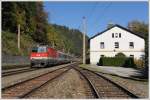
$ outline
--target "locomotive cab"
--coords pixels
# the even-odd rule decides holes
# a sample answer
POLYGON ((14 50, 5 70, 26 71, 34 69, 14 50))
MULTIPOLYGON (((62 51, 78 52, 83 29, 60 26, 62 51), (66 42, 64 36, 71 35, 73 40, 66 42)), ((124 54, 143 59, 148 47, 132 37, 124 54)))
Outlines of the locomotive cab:
POLYGON ((48 64, 48 52, 46 51, 48 51, 46 46, 39 46, 37 47, 33 47, 33 48, 31 52, 30 58, 31 62, 31 67, 46 67, 48 64))

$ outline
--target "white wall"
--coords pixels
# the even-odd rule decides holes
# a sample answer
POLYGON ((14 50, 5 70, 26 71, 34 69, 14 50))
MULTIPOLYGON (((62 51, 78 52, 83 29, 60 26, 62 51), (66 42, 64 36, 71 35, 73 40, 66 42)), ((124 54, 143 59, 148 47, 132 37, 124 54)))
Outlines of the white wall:
POLYGON ((115 27, 113 28, 90 40, 90 60, 91 64, 95 64, 99 61, 100 55, 104 55, 110 57, 115 56, 118 52, 122 52, 127 56, 134 55, 135 58, 139 59, 144 53, 144 39, 137 36, 122 29, 118 27, 115 27), (112 33, 121 33, 121 38, 112 38, 112 33), (133 49, 129 48, 129 42, 134 42, 134 47, 133 49), (100 48, 100 42, 104 42, 105 48, 103 49, 100 48), (119 48, 117 49, 116 50, 114 42, 119 42, 119 48), (115 53, 114 51, 115 49, 115 53))

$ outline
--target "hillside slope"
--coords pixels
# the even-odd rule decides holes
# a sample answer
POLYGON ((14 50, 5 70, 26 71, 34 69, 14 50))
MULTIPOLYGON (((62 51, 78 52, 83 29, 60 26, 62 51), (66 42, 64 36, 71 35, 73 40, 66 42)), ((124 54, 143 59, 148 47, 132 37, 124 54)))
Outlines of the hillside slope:
MULTIPOLYGON (((12 55, 29 55, 30 51, 32 46, 43 43, 49 45, 58 50, 61 51, 68 53, 73 54, 77 56, 82 56, 82 32, 76 29, 70 29, 67 27, 54 24, 49 24, 47 19, 48 15, 44 10, 43 7, 43 3, 41 2, 2 2, 2 53, 12 55), (21 37, 21 49, 22 50, 18 51, 17 46, 17 33, 18 25, 20 25, 21 37)), ((86 37, 86 40, 88 40, 88 37, 86 37)))

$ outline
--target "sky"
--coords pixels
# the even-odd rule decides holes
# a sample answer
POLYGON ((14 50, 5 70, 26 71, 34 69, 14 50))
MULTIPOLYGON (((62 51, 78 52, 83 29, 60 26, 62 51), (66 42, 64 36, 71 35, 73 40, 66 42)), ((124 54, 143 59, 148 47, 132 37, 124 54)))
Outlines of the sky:
POLYGON ((49 23, 61 25, 64 25, 70 28, 77 29, 78 29, 83 32, 83 16, 85 16, 86 20, 86 34, 90 37, 91 37, 100 32, 106 29, 109 22, 110 23, 118 24, 124 27, 127 27, 128 23, 134 20, 137 20, 142 21, 146 23, 148 23, 148 2, 109 2, 104 2, 100 1, 96 2, 59 2, 45 1, 44 4, 44 9, 48 14, 48 19, 49 23))

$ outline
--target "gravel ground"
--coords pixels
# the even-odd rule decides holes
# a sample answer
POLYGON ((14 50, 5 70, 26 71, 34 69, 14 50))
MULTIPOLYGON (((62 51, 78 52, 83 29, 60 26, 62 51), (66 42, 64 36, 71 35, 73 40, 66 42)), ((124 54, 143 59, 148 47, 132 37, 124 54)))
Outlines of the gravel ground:
POLYGON ((83 81, 82 77, 73 69, 70 70, 66 73, 64 74, 60 77, 47 84, 36 91, 31 93, 28 97, 25 98, 53 98, 57 99, 62 98, 62 99, 73 98, 79 99, 88 98, 87 89, 88 88, 86 84, 85 86, 85 82, 87 81, 83 81))
POLYGON ((138 70, 131 68, 122 67, 108 66, 101 66, 93 65, 89 65, 89 67, 98 69, 99 71, 108 74, 106 73, 111 74, 112 74, 124 77, 129 77, 130 79, 132 75, 133 78, 133 76, 137 77, 135 76, 141 76, 142 75, 139 70, 138 70))
POLYGON ((47 72, 60 68, 65 66, 66 65, 68 64, 65 64, 65 65, 56 66, 48 68, 45 68, 38 70, 27 72, 14 75, 3 77, 1 78, 2 82, 1 85, 2 83, 2 88, 9 86, 14 84, 28 79, 31 78, 35 77, 47 72))
POLYGON ((131 92, 142 98, 148 98, 149 93, 149 89, 148 82, 137 81, 135 80, 127 79, 119 77, 106 74, 103 74, 104 76, 108 78, 122 86, 127 89, 131 92))

